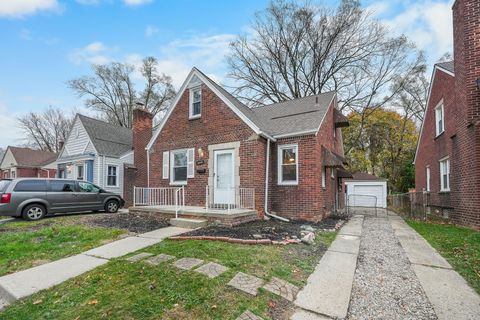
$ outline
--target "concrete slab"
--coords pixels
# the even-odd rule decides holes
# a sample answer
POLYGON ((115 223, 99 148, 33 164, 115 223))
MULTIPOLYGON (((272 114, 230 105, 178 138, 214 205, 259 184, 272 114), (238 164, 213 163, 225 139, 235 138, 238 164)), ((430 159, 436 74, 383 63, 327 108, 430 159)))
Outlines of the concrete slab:
POLYGON ((363 216, 358 216, 358 217, 350 219, 341 229, 338 234, 344 235, 348 235, 361 236, 363 223, 363 216))
POLYGON ((170 219, 170 224, 173 226, 184 228, 193 229, 205 227, 207 226, 207 220, 180 218, 174 218, 170 219))
POLYGON ((432 304, 436 314, 440 320, 448 320, 452 319, 459 320, 472 320, 480 318, 480 297, 466 282, 458 273, 453 270, 435 268, 426 266, 416 265, 411 265, 421 283, 428 298, 432 304))
POLYGON ((160 255, 154 256, 144 261, 145 262, 152 265, 159 265, 159 264, 170 260, 175 259, 175 257, 170 255, 162 254, 158 254, 160 255))
POLYGON ((273 276, 272 280, 263 287, 264 289, 280 296, 284 298, 289 301, 293 302, 295 299, 299 291, 298 287, 288 282, 278 278, 274 277, 273 276))
POLYGON ((422 237, 414 230, 403 221, 394 221, 390 220, 392 227, 409 260, 413 264, 417 264, 437 267, 451 269, 451 265, 422 237))
POLYGON ((189 270, 203 263, 203 260, 194 258, 184 258, 177 260, 174 264, 174 266, 180 269, 185 270, 189 270))
POLYGON ((212 262, 210 262, 194 270, 196 272, 202 273, 210 278, 214 278, 220 275, 226 271, 228 270, 228 268, 222 265, 212 262))
POLYGON ((307 280, 307 284, 299 293, 295 302, 296 305, 304 309, 332 317, 345 318, 347 314, 355 271, 356 267, 357 255, 331 251, 327 251, 324 255, 314 271, 307 280))
POLYGON ((328 250, 331 251, 342 252, 346 253, 357 254, 359 253, 360 241, 360 237, 356 236, 339 234, 331 245, 328 250))
POLYGON ((140 260, 145 259, 145 258, 153 256, 153 254, 144 252, 140 252, 142 253, 139 253, 126 259, 127 261, 132 262, 136 262, 140 260))
POLYGON ((260 317, 251 312, 252 311, 247 310, 241 314, 236 320, 262 320, 264 319, 260 317))
POLYGON ((304 310, 298 308, 290 318, 290 320, 331 320, 332 318, 321 315, 304 310))
POLYGON ((91 270, 108 262, 108 260, 81 254, 66 258, 42 265, 12 274, 0 277, 0 295, 9 302, 29 296, 41 290, 47 289, 86 272, 91 270))
POLYGON ((84 254, 86 255, 98 257, 108 259, 120 257, 132 252, 136 251, 155 244, 163 240, 161 239, 154 238, 132 237, 128 237, 96 248, 95 248, 85 252, 84 254))
POLYGON ((191 231, 190 229, 181 228, 177 227, 166 227, 149 232, 137 235, 137 237, 145 238, 149 238, 162 240, 170 237, 173 236, 179 235, 183 233, 191 231))
POLYGON ((245 292, 254 296, 256 296, 258 292, 258 288, 262 286, 264 281, 262 279, 240 272, 233 277, 228 284, 228 285, 245 292))

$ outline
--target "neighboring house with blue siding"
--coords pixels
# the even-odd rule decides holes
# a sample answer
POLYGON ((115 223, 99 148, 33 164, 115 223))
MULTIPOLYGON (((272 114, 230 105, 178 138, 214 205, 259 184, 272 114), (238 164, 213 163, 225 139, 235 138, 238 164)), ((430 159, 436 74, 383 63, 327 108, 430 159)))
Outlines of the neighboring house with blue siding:
POLYGON ((101 187, 106 190, 123 195, 124 169, 124 164, 133 164, 132 135, 132 130, 126 128, 113 125, 102 121, 77 114, 75 118, 70 132, 66 140, 57 160, 57 177, 62 178, 84 180, 91 182, 101 187))

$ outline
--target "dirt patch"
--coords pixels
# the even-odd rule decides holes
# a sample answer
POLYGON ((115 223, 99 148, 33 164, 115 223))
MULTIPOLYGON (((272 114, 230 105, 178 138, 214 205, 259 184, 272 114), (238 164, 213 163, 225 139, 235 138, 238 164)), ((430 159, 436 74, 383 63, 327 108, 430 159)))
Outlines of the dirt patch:
POLYGON ((0 233, 7 232, 25 232, 41 230, 42 229, 54 225, 54 223, 52 222, 41 222, 43 223, 33 224, 32 222, 32 225, 27 227, 27 226, 19 228, 8 228, 9 224, 8 223, 6 224, 0 225, 0 233))
POLYGON ((142 233, 151 231, 169 226, 168 221, 159 218, 153 215, 139 215, 127 213, 117 213, 115 214, 103 214, 88 216, 82 218, 82 223, 92 226, 96 226, 110 228, 125 229, 131 232, 138 233, 142 233))
POLYGON ((268 306, 268 313, 272 320, 283 320, 290 319, 291 315, 292 315, 294 310, 294 307, 293 303, 288 301, 284 299, 280 299, 276 300, 270 300, 268 306))
POLYGON ((251 240, 258 239, 268 239, 278 241, 289 239, 301 239, 301 231, 310 231, 333 230, 340 220, 340 217, 330 217, 316 223, 301 221, 295 221, 285 222, 276 220, 247 222, 243 224, 231 227, 215 226, 208 227, 183 234, 183 236, 212 236, 251 240))

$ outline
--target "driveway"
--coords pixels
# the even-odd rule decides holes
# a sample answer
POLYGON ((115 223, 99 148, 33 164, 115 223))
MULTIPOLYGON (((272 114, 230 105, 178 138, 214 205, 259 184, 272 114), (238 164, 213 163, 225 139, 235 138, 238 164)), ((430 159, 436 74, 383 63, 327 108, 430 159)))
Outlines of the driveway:
POLYGON ((295 304, 299 307, 291 319, 405 319, 477 319, 480 314, 480 297, 450 265, 446 260, 442 257, 415 231, 394 213, 381 209, 376 212, 371 209, 357 209, 353 217, 342 229, 327 253, 323 257, 306 285, 298 295, 295 304))

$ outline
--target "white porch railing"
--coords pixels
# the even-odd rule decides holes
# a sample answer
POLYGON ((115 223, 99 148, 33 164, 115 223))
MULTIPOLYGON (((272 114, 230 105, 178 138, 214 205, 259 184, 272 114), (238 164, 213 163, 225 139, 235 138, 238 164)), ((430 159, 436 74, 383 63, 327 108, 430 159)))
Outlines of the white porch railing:
POLYGON ((238 187, 228 188, 217 190, 212 186, 206 186, 206 212, 209 209, 225 210, 229 211, 233 209, 248 209, 255 210, 255 188, 246 188, 238 187))
POLYGON ((138 187, 134 186, 133 202, 134 206, 168 206, 175 207, 176 217, 178 217, 178 213, 185 208, 185 187, 168 187, 160 188, 142 187, 138 187))

